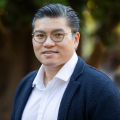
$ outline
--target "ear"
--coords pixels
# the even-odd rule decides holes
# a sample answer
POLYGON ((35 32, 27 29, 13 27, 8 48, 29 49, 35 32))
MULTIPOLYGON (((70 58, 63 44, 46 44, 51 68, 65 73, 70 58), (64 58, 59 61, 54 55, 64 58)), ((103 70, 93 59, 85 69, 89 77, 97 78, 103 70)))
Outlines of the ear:
POLYGON ((80 37, 80 33, 78 32, 76 33, 75 34, 74 45, 74 49, 77 49, 79 42, 80 37))

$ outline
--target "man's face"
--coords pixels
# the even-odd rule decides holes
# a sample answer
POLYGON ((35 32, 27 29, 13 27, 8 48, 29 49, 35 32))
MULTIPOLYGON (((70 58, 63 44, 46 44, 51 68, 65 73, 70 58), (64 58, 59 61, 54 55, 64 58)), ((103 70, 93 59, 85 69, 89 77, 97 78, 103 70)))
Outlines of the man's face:
POLYGON ((79 42, 79 37, 80 37, 79 33, 76 33, 74 39, 71 32, 71 28, 67 25, 66 20, 65 18, 61 17, 58 18, 46 18, 38 19, 35 21, 34 32, 37 31, 43 31, 45 32, 47 36, 46 41, 45 41, 42 43, 37 43, 34 39, 32 40, 33 44, 34 51, 37 58, 41 63, 48 67, 57 67, 61 68, 72 56, 74 52, 74 51, 77 47, 79 42), (53 30, 58 30, 56 29, 61 29, 66 33, 63 40, 60 42, 55 42, 51 39, 50 35, 53 30))

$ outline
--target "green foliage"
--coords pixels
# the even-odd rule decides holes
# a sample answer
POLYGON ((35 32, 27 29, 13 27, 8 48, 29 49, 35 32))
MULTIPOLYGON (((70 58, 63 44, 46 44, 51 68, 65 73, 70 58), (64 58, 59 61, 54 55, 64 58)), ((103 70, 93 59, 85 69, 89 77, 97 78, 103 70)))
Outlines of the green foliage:
POLYGON ((49 0, 33 0, 30 2, 34 5, 32 6, 40 7, 44 5, 44 3, 48 1, 49 0))
POLYGON ((60 3, 65 5, 69 5, 68 1, 66 0, 51 0, 50 3, 60 3))
MULTIPOLYGON (((52 3, 59 3, 70 6, 76 11, 77 11, 78 15, 82 21, 82 26, 84 26, 85 20, 86 19, 83 13, 85 10, 89 12, 92 15, 93 19, 99 23, 100 27, 97 29, 95 34, 97 34, 100 38, 105 32, 109 32, 118 24, 120 17, 120 9, 119 11, 120 5, 120 1, 118 0, 103 0, 105 1, 95 0, 56 0, 18 0, 12 1, 4 0, 0 0, 0 12, 2 23, 5 26, 9 27, 11 30, 14 29, 24 26, 28 27, 31 26, 32 19, 34 15, 34 14, 37 10, 39 8, 47 4, 52 3)), ((105 37, 103 37, 104 39, 105 41, 105 37)))
POLYGON ((6 7, 8 0, 0 0, 0 8, 2 8, 6 7))

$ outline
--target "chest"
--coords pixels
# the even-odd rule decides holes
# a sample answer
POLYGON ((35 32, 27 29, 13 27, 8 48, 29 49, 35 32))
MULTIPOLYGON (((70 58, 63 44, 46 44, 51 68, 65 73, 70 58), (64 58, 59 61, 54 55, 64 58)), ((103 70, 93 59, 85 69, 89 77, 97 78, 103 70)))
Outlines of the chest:
POLYGON ((22 116, 22 120, 34 120, 32 119, 39 120, 57 120, 59 108, 62 97, 67 86, 67 83, 63 82, 65 81, 60 81, 58 80, 57 82, 48 84, 46 88, 43 88, 39 89, 36 87, 35 87, 30 95, 30 96, 24 109, 22 116), (28 114, 29 112, 29 116, 28 114))

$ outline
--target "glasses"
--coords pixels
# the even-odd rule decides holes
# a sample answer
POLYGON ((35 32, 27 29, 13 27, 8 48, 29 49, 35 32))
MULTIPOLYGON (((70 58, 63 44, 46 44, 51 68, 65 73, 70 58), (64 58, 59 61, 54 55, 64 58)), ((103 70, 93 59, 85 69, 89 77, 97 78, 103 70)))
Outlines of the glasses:
MULTIPOLYGON (((50 35, 51 39, 55 42, 59 42, 63 40, 66 33, 63 32, 63 30, 53 30, 50 35)), ((43 31, 35 31, 32 35, 35 41, 39 43, 43 43, 47 38, 47 36, 45 32, 43 31)))

